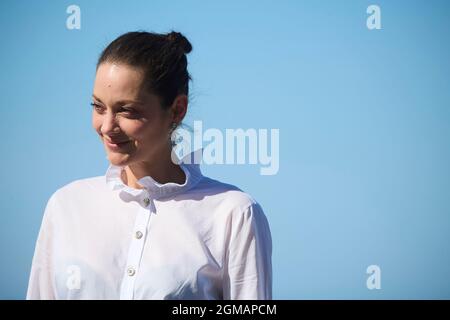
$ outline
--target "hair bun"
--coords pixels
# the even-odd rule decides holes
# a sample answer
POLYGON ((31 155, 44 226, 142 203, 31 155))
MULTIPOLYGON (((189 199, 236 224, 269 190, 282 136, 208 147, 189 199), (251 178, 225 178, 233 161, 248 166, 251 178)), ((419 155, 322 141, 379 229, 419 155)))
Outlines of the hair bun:
POLYGON ((173 31, 167 34, 167 36, 168 40, 174 43, 181 48, 182 48, 184 54, 187 54, 191 52, 192 50, 192 46, 185 36, 178 32, 173 31))

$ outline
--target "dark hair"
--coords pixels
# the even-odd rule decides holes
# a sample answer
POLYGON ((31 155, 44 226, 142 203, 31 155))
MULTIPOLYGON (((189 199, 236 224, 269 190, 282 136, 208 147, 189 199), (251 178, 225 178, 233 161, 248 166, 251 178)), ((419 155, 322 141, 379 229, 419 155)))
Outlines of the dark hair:
POLYGON ((129 32, 120 36, 113 41, 104 49, 99 58, 97 64, 97 68, 104 62, 113 62, 122 63, 142 70, 144 75, 144 80, 143 84, 153 93, 160 97, 163 109, 168 109, 178 94, 184 94, 189 95, 189 80, 192 80, 187 70, 187 60, 186 55, 192 51, 192 45, 181 33, 173 31, 166 34, 151 33, 143 31, 129 32))

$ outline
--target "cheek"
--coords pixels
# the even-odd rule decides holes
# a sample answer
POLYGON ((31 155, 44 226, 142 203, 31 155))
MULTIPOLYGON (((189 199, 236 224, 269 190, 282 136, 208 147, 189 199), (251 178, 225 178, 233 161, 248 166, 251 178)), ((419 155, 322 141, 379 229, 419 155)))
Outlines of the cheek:
POLYGON ((144 123, 140 121, 135 120, 123 119, 123 120, 119 122, 119 126, 122 132, 127 136, 135 140, 138 140, 145 139, 146 133, 146 132, 150 126, 146 123, 144 123))
POLYGON ((165 130, 163 125, 159 122, 155 121, 156 122, 150 122, 143 124, 137 125, 129 128, 128 132, 130 136, 131 136, 138 142, 140 146, 145 146, 147 147, 160 145, 166 142, 165 138, 167 134, 165 130))
POLYGON ((101 124, 102 124, 101 117, 100 117, 94 113, 92 115, 92 126, 95 131, 100 134, 101 124))

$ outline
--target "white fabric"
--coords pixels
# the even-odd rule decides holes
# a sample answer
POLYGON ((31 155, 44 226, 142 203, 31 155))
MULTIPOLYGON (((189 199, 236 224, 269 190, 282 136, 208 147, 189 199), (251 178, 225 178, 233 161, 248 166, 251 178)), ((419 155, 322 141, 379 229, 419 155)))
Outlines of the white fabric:
POLYGON ((234 186, 203 176, 198 165, 186 163, 185 157, 180 164, 187 177, 184 184, 169 183, 160 185, 148 175, 138 181, 145 189, 133 189, 124 184, 120 176, 122 167, 110 165, 105 175, 74 181, 57 190, 48 200, 35 249, 26 299, 272 299, 272 239, 267 219, 260 205, 250 196, 234 186))

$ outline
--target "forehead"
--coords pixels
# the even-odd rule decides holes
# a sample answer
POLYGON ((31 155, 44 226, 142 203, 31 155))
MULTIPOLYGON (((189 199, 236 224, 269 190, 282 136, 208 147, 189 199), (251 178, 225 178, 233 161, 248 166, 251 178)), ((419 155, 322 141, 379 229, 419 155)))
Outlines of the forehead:
POLYGON ((94 86, 94 94, 101 99, 112 101, 119 99, 134 99, 142 96, 143 93, 141 89, 143 78, 142 72, 132 67, 123 64, 104 62, 98 68, 96 74, 94 86))

